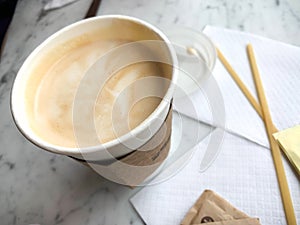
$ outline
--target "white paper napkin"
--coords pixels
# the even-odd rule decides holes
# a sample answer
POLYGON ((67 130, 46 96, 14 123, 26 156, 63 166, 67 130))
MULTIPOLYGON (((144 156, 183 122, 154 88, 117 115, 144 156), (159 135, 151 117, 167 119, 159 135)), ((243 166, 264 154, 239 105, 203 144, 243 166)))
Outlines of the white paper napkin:
MULTIPOLYGON (((203 173, 199 173, 199 164, 205 151, 209 137, 207 138, 194 148, 195 153, 191 160, 179 173, 165 182, 155 185, 146 187, 131 199, 132 204, 143 219, 147 225, 173 225, 180 224, 181 220, 189 209, 204 190, 205 189, 212 189, 218 193, 238 208, 246 213, 250 216, 260 218, 262 224, 267 225, 286 224, 278 185, 272 159, 269 149, 226 132, 219 155, 214 163, 203 173)), ((300 221, 300 184, 292 170, 287 166, 287 162, 284 160, 287 176, 294 204, 297 219, 300 221)), ((212 132, 222 132, 219 128, 212 132)), ((159 175, 156 179, 160 179, 159 175)))
MULTIPOLYGON (((300 48, 258 36, 250 34, 215 27, 207 26, 204 31, 221 50, 230 63, 251 92, 256 98, 256 92, 246 52, 246 46, 249 42, 253 45, 257 61, 273 121, 279 130, 281 130, 292 127, 300 123, 300 78, 299 74, 300 68, 300 48)), ((212 121, 210 104, 207 100, 206 92, 211 89, 212 78, 216 81, 222 94, 224 100, 226 121, 225 129, 230 132, 237 134, 264 146, 269 146, 263 122, 257 114, 239 89, 219 60, 218 59, 215 68, 213 71, 213 77, 204 82, 202 91, 197 91, 190 96, 196 108, 196 114, 190 107, 186 107, 186 99, 175 100, 175 104, 177 111, 199 120, 218 127, 223 127, 220 121, 212 121)))
MULTIPOLYGON (((261 146, 269 146, 263 122, 243 95, 221 63, 218 60, 212 76, 202 84, 202 90, 192 94, 190 98, 194 103, 196 111, 187 106, 185 98, 175 100, 176 110, 186 115, 215 126, 222 127, 234 135, 227 133, 224 139, 220 155, 207 171, 200 173, 200 162, 205 152, 208 140, 202 142, 194 149, 196 153, 184 169, 166 182, 145 188, 130 200, 140 215, 148 225, 158 225, 179 224, 184 215, 196 200, 203 190, 209 188, 217 192, 236 206, 251 216, 260 218, 262 224, 286 224, 276 176, 270 150, 261 146), (213 122, 210 106, 215 105, 207 101, 207 92, 214 99, 214 83, 214 78, 222 94, 226 115, 225 126, 222 125, 222 115, 213 122)), ((253 35, 207 26, 204 32, 209 36, 222 51, 255 97, 256 93, 246 52, 246 45, 251 42, 254 48, 264 87, 274 123, 280 130, 288 128, 300 123, 300 80, 299 76, 300 66, 300 49, 296 47, 253 35)), ((284 163, 298 221, 300 221, 300 184, 288 163, 284 159, 284 163)), ((217 111, 217 115, 222 113, 222 108, 213 108, 217 111)), ((215 132, 222 132, 218 128, 215 132)), ((215 100, 219 100, 216 94, 215 100)), ((183 156, 181 160, 187 160, 183 156)))

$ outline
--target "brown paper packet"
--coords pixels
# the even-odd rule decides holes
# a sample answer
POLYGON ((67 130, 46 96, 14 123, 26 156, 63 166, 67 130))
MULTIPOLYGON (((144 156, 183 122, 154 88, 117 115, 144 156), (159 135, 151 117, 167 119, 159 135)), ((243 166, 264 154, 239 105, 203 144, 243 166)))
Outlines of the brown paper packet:
POLYGON ((235 208, 228 202, 212 191, 210 190, 205 190, 198 200, 196 202, 188 212, 183 220, 182 219, 181 225, 188 225, 206 223, 211 222, 215 222, 227 220, 233 220, 249 218, 249 216, 235 208))
MULTIPOLYGON (((205 224, 209 225, 260 225, 259 219, 255 218, 244 218, 246 219, 229 220, 216 222, 211 222, 205 224)), ((203 223, 192 223, 194 224, 190 224, 193 225, 203 225, 203 223)))

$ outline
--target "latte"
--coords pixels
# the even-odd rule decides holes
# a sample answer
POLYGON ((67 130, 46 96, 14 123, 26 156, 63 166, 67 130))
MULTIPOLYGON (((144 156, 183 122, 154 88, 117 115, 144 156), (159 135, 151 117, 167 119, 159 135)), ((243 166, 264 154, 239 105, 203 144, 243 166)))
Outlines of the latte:
MULTIPOLYGON (((32 69, 30 79, 27 86, 27 96, 26 103, 30 125, 34 132, 43 140, 54 145, 66 147, 75 147, 92 146, 98 143, 105 143, 125 134, 139 125, 156 109, 162 99, 153 95, 141 99, 137 99, 134 83, 139 80, 150 77, 162 77, 162 69, 160 63, 150 62, 143 62, 132 64, 122 68, 109 76, 104 83, 93 82, 82 84, 84 77, 89 69, 99 58, 110 50, 116 47, 129 42, 129 40, 104 40, 82 41, 82 39, 72 41, 68 42, 68 46, 59 46, 50 53, 45 54, 45 57, 32 69), (75 100, 80 106, 76 112, 79 117, 74 122, 74 104, 75 100), (78 89, 80 85, 84 85, 84 93, 78 93, 78 89), (76 136, 76 131, 73 124, 76 124, 77 133, 80 137, 76 136), (96 134, 96 140, 91 132, 94 130, 96 134), (92 120, 93 127, 91 127, 89 122, 87 122, 92 120), (97 98, 91 97, 94 96, 96 91, 97 98)), ((151 84, 155 91, 160 92, 159 96, 166 92, 167 87, 158 81, 151 84)), ((129 54, 142 55, 151 53, 138 48, 129 54)))

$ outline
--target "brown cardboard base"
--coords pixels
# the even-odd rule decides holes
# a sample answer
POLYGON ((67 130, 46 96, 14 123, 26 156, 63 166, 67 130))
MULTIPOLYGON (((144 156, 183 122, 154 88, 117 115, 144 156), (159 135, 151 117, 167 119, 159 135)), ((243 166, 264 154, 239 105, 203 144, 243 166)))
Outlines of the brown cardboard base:
POLYGON ((165 120, 160 128, 153 136, 149 141, 139 148, 131 153, 121 158, 117 159, 112 163, 108 165, 103 165, 103 162, 79 160, 80 159, 72 158, 90 167, 98 173, 108 179, 115 182, 132 187, 140 185, 160 167, 167 157, 169 152, 171 139, 172 123, 172 107, 170 107, 168 114, 165 120))

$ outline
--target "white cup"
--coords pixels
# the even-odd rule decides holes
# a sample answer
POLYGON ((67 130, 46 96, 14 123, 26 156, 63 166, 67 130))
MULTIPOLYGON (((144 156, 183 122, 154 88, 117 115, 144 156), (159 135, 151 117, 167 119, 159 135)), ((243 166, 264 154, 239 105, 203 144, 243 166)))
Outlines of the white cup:
POLYGON ((171 44, 166 36, 158 29, 152 25, 139 19, 127 16, 115 15, 107 15, 84 20, 75 23, 62 29, 51 36, 41 44, 31 53, 22 66, 19 71, 14 82, 11 95, 11 109, 14 120, 18 128, 27 139, 39 147, 43 149, 57 154, 61 154, 73 157, 80 160, 103 161, 108 160, 112 157, 121 157, 128 154, 148 142, 159 129, 165 120, 171 107, 171 102, 173 97, 177 75, 176 66, 177 68, 177 61, 176 54, 171 44), (165 60, 172 63, 172 68, 170 84, 163 99, 151 115, 133 130, 117 139, 108 142, 101 145, 97 145, 89 147, 68 148, 51 144, 39 137, 31 128, 26 112, 26 98, 25 93, 27 82, 31 75, 29 72, 39 59, 50 50, 57 46, 67 42, 67 41, 83 35, 94 30, 103 31, 103 35, 107 35, 111 38, 117 38, 121 37, 126 39, 139 41, 142 40, 156 40, 165 43, 165 50, 161 49, 168 58, 165 60), (143 137, 143 141, 137 140, 137 137, 143 137), (152 132, 148 131, 150 126, 152 132))

